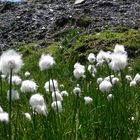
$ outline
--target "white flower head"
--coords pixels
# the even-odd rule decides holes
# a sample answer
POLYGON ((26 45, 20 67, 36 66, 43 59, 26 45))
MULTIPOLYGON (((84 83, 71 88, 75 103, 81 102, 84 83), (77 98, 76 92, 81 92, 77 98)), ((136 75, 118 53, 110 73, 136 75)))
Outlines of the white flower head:
MULTIPOLYGON (((17 90, 12 89, 11 92, 11 99, 12 101, 19 100, 20 99, 19 94, 17 90)), ((7 99, 10 100, 10 91, 8 89, 7 95, 7 99)))
POLYGON ((64 88, 64 85, 62 84, 60 84, 60 88, 64 88))
POLYGON ((62 112, 62 105, 61 101, 53 101, 53 103, 51 104, 52 110, 53 108, 56 112, 58 109, 58 112, 62 112))
POLYGON ((49 54, 45 55, 43 54, 40 59, 39 62, 39 66, 41 71, 48 69, 50 69, 54 66, 55 62, 54 58, 50 55, 49 54))
POLYGON ((129 81, 132 81, 132 77, 130 75, 126 75, 126 79, 129 81))
POLYGON ((80 67, 75 69, 74 69, 73 73, 75 78, 79 79, 80 77, 84 76, 85 69, 84 69, 80 67))
POLYGON ((110 68, 115 71, 119 71, 123 69, 127 66, 127 55, 126 54, 116 53, 112 53, 111 58, 111 62, 109 64, 110 68))
POLYGON ((52 91, 52 100, 55 101, 63 101, 63 97, 62 96, 58 91, 54 91, 53 93, 52 91))
POLYGON ((0 121, 4 123, 9 123, 9 116, 7 112, 3 112, 1 113, 0 114, 0 121))
POLYGON ((25 77, 29 77, 30 76, 30 72, 26 71, 24 75, 25 77))
POLYGON ((74 65, 74 69, 81 68, 81 69, 85 69, 85 66, 82 65, 78 62, 77 61, 74 65))
POLYGON ((104 80, 102 79, 104 78, 100 77, 98 78, 97 79, 97 83, 99 84, 104 80))
POLYGON ((46 104, 41 105, 43 106, 38 105, 34 108, 34 112, 37 112, 39 114, 43 114, 41 115, 47 116, 48 112, 46 105, 46 104))
POLYGON ((2 107, 0 105, 0 113, 4 112, 2 107))
POLYGON ((115 77, 113 78, 112 79, 112 84, 115 84, 119 82, 119 78, 115 77))
POLYGON ((126 52, 123 45, 117 44, 116 44, 114 49, 114 53, 123 53, 121 54, 125 53, 126 55, 126 52))
POLYGON ((30 98, 29 102, 33 110, 34 111, 38 113, 39 114, 47 115, 48 112, 47 109, 44 98, 43 97, 41 94, 37 93, 37 94, 32 95, 30 98))
POLYGON ((134 78, 133 80, 137 82, 139 82, 140 80, 140 74, 138 73, 137 73, 134 78))
POLYGON ((30 97, 30 98, 29 102, 32 107, 33 108, 34 108, 38 105, 43 106, 45 102, 44 98, 42 97, 44 96, 38 93, 33 95, 30 97))
POLYGON ((133 87, 137 85, 137 84, 135 80, 132 80, 130 83, 130 87, 133 87))
POLYGON ((134 116, 132 116, 131 119, 133 122, 135 120, 134 116))
POLYGON ((63 97, 68 96, 69 95, 67 91, 61 91, 62 98, 63 97))
POLYGON ((10 74, 11 68, 13 73, 17 73, 21 68, 23 64, 22 57, 22 55, 13 50, 8 50, 4 52, 3 53, 0 58, 0 70, 3 74, 7 75, 10 74))
POLYGON ((94 54, 92 53, 91 52, 88 56, 88 58, 87 58, 90 63, 96 62, 95 61, 96 59, 94 54))
POLYGON ((21 92, 25 93, 28 92, 35 92, 37 90, 37 86, 35 82, 31 80, 24 80, 23 82, 22 80, 21 89, 20 87, 21 92))
POLYGON ((93 101, 94 100, 90 97, 86 96, 85 98, 84 96, 85 104, 91 104, 93 101))
POLYGON ((73 93, 77 96, 80 96, 81 95, 81 91, 80 87, 76 87, 73 89, 73 93))
POLYGON ((101 65, 104 61, 109 62, 110 62, 110 56, 111 52, 110 51, 106 52, 105 53, 102 49, 97 55, 96 59, 97 63, 101 63, 101 65))
MULTIPOLYGON (((16 75, 12 76, 12 84, 15 85, 20 85, 22 81, 20 77, 16 75)), ((9 84, 10 82, 10 76, 9 78, 9 84)))
POLYGON ((97 71, 94 65, 89 65, 88 67, 88 71, 92 74, 96 74, 97 71))
POLYGON ((104 80, 100 83, 99 87, 100 91, 104 93, 104 92, 108 92, 109 93, 111 91, 112 85, 110 81, 104 80))
POLYGON ((100 60, 102 61, 98 61, 96 65, 98 67, 102 66, 104 64, 104 60, 100 60))
POLYGON ((29 121, 31 121, 31 115, 28 113, 24 113, 25 119, 29 121))
POLYGON ((4 79, 5 81, 6 75, 2 74, 1 77, 3 81, 4 79))
POLYGON ((113 99, 113 96, 114 95, 110 94, 107 96, 107 100, 110 101, 113 99))
POLYGON ((114 77, 114 75, 112 75, 105 77, 104 80, 111 81, 114 77))
POLYGON ((58 84, 57 80, 54 79, 50 79, 50 80, 46 82, 44 87, 47 93, 50 91, 52 92, 58 90, 58 84))
POLYGON ((75 62, 74 68, 74 72, 73 70, 74 77, 78 79, 83 76, 84 76, 85 70, 85 66, 84 66, 77 62, 76 64, 75 62))

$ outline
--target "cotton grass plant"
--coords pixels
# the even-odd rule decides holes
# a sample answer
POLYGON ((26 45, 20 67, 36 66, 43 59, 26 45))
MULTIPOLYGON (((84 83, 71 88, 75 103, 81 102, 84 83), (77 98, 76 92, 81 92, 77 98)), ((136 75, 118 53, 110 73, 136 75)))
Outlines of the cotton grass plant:
POLYGON ((37 54, 37 56, 33 62, 34 69, 30 68, 27 60, 23 67, 22 55, 13 50, 9 50, 3 53, 0 58, 1 81, 1 91, 0 118, 0 137, 4 139, 8 139, 12 140, 17 139, 38 139, 42 140, 46 139, 51 140, 84 140, 86 139, 91 140, 98 139, 103 140, 108 139, 135 140, 140 137, 140 130, 139 113, 140 99, 139 90, 140 76, 139 71, 135 71, 132 66, 131 71, 127 67, 129 64, 127 53, 123 45, 117 44, 112 52, 100 50, 96 55, 92 52, 86 57, 87 61, 85 62, 79 60, 81 59, 74 60, 70 62, 62 61, 56 57, 49 54, 37 54), (4 78, 1 77, 4 73, 4 78))

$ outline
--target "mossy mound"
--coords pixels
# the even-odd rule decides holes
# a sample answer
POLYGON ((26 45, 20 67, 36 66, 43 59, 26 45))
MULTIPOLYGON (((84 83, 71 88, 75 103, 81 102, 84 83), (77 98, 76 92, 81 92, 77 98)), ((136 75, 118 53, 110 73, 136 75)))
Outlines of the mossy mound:
POLYGON ((123 31, 123 32, 110 31, 108 30, 97 33, 87 33, 87 31, 83 31, 82 29, 78 29, 72 28, 66 31, 62 34, 54 41, 48 45, 43 46, 43 48, 40 48, 36 46, 42 41, 35 41, 27 44, 23 42, 14 43, 12 47, 17 49, 18 48, 25 56, 29 54, 29 55, 32 54, 37 51, 37 53, 50 53, 54 55, 58 54, 58 51, 62 55, 67 58, 85 58, 85 55, 86 57, 88 53, 92 52, 96 54, 97 53, 98 53, 101 49, 106 51, 108 50, 112 51, 114 47, 116 44, 120 44, 124 45, 126 50, 128 53, 129 57, 134 58, 134 57, 138 57, 140 54, 140 32, 137 30, 132 29, 123 31), (61 48, 61 50, 59 46, 63 47, 61 48))

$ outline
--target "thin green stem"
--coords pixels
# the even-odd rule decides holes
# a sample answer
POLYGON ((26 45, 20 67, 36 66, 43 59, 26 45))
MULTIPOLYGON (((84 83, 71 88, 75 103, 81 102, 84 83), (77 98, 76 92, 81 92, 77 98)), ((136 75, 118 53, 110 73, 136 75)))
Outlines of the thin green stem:
POLYGON ((61 127, 60 118, 59 114, 59 110, 57 100, 56 91, 54 83, 53 78, 52 70, 50 70, 50 75, 52 82, 54 92, 56 104, 57 112, 56 116, 57 116, 56 122, 58 122, 58 125, 59 127, 57 127, 59 136, 60 136, 60 140, 62 138, 61 131, 62 130, 61 127), (59 129, 60 128, 60 131, 59 129))
POLYGON ((11 118, 12 106, 12 69, 10 69, 10 80, 9 93, 9 140, 12 140, 12 133, 11 122, 12 116, 11 118))
POLYGON ((122 95, 123 99, 123 103, 124 101, 123 106, 123 111, 124 109, 123 113, 123 117, 124 121, 125 125, 124 123, 125 129, 125 138, 128 139, 128 119, 127 106, 127 97, 126 93, 125 80, 125 76, 123 71, 120 71, 121 73, 122 89, 122 93, 123 97, 122 95))

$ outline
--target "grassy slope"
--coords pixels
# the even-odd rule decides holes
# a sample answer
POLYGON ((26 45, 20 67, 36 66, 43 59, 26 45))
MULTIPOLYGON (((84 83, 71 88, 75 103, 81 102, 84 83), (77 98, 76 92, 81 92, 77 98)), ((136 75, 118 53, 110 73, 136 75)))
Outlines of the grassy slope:
MULTIPOLYGON (((61 35, 59 39, 48 46, 37 50, 33 46, 41 41, 33 42, 27 44, 19 42, 14 44, 13 47, 17 49, 23 53, 24 59, 25 64, 20 74, 22 78, 25 71, 30 71, 31 75, 30 79, 34 79, 39 86, 37 91, 43 94, 50 110, 50 103, 49 96, 45 92, 44 87, 44 83, 49 80, 49 76, 47 71, 43 72, 40 71, 38 65, 39 59, 42 53, 46 53, 50 52, 54 56, 56 61, 56 65, 53 71, 53 78, 58 80, 59 84, 64 84, 65 88, 63 88, 69 92, 69 97, 64 99, 63 104, 63 112, 60 116, 61 123, 61 127, 59 133, 61 132, 60 136, 56 138, 58 134, 57 133, 55 128, 58 127, 53 117, 55 116, 53 113, 48 116, 47 120, 42 116, 36 116, 35 127, 33 123, 34 122, 28 123, 22 120, 21 114, 24 112, 31 112, 28 101, 24 97, 21 92, 21 96, 20 111, 17 103, 13 103, 13 112, 16 113, 19 109, 20 115, 12 118, 18 118, 18 131, 15 130, 16 126, 13 126, 13 137, 16 137, 16 132, 18 132, 17 139, 42 139, 46 138, 50 140, 59 139, 67 139, 74 140, 75 138, 83 140, 87 139, 89 140, 100 139, 98 140, 113 139, 121 139, 128 140, 126 133, 127 131, 130 138, 130 136, 132 140, 137 138, 139 134, 139 111, 140 101, 139 103, 140 96, 136 93, 140 91, 138 86, 134 89, 129 87, 129 83, 126 83, 129 88, 126 89, 127 96, 123 94, 121 88, 121 84, 114 87, 112 92, 116 97, 116 101, 107 103, 106 98, 107 94, 103 94, 98 90, 98 86, 95 79, 88 75, 86 79, 75 80, 73 76, 73 65, 76 61, 80 61, 84 65, 86 57, 89 52, 93 52, 97 53, 100 49, 107 50, 113 50, 114 45, 117 43, 124 44, 130 55, 134 57, 133 53, 131 53, 131 50, 138 51, 137 55, 139 54, 140 42, 140 35, 138 31, 134 30, 130 30, 123 32, 118 32, 105 31, 97 34, 90 34, 82 33, 79 35, 79 30, 71 29, 61 35), (81 86, 82 92, 82 96, 80 99, 80 105, 78 117, 75 118, 77 127, 73 123, 73 115, 75 104, 75 100, 72 91, 78 82, 81 86), (83 98, 85 96, 91 96, 93 99, 93 104, 90 106, 85 106, 83 98), (133 115, 136 119, 136 120, 127 124, 128 128, 127 129, 126 124, 129 120, 122 118, 126 116, 124 108, 126 104, 128 108, 128 113, 126 117, 130 119, 133 115), (57 48, 60 45, 62 45, 62 49, 57 48), (74 127, 73 134, 72 131, 73 125, 74 127), (91 85, 89 84, 91 81, 91 85), (72 134, 72 138, 70 137, 72 134)), ((131 65, 135 67, 131 73, 133 76, 140 71, 139 66, 139 57, 135 56, 135 61, 131 60, 130 66, 131 65)), ((108 75, 105 67, 105 70, 99 68, 99 72, 97 73, 97 77, 104 76, 104 77, 108 75)), ((2 106, 7 111, 7 101, 5 102, 6 99, 3 93, 4 100, 1 101, 2 106)), ((2 138, 6 133, 3 127, 0 127, 2 133, 1 136, 2 138)), ((3 89, 5 93, 7 89, 3 89)), ((14 119, 14 125, 16 122, 14 119)))

